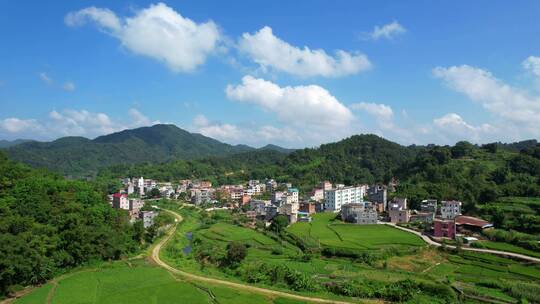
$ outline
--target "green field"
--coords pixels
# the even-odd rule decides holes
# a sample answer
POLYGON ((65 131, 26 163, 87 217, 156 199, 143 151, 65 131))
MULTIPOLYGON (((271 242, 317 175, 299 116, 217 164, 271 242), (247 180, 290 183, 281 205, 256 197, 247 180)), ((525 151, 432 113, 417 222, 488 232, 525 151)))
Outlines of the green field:
POLYGON ((478 241, 482 248, 511 252, 526 255, 540 258, 540 253, 535 251, 530 250, 514 245, 508 243, 489 241, 478 241))
POLYGON ((335 219, 336 214, 332 213, 320 213, 314 215, 312 223, 300 222, 296 223, 289 227, 288 231, 301 238, 311 238, 322 245, 325 246, 356 249, 361 250, 376 250, 391 247, 400 248, 407 248, 426 245, 420 237, 386 225, 363 225, 347 224, 335 219))
MULTIPOLYGON (((336 214, 324 213, 315 215, 312 223, 296 223, 287 228, 287 232, 301 238, 316 239, 322 247, 328 246, 347 249, 356 252, 378 252, 390 247, 400 249, 413 248, 413 251, 398 250, 396 255, 368 263, 353 258, 325 257, 313 254, 307 259, 302 259, 303 252, 295 243, 267 232, 265 233, 231 223, 233 215, 219 211, 218 220, 208 222, 204 218, 213 217, 202 212, 184 208, 180 209, 184 217, 189 217, 185 226, 181 226, 175 238, 163 253, 163 259, 176 266, 199 274, 223 278, 233 281, 241 281, 242 273, 264 268, 270 265, 280 265, 301 272, 323 284, 327 282, 377 282, 384 284, 409 279, 418 282, 425 282, 458 288, 468 295, 494 300, 514 302, 524 297, 530 301, 540 300, 533 292, 526 295, 519 294, 514 284, 531 284, 528 288, 535 291, 540 285, 540 267, 536 265, 528 265, 520 262, 491 255, 466 252, 456 254, 429 248, 418 236, 384 225, 361 225, 345 224, 338 220, 334 220, 336 214), (185 245, 185 233, 189 231, 193 232, 194 238, 200 239, 200 245, 210 245, 223 249, 229 242, 237 241, 248 245, 248 255, 236 271, 225 270, 206 264, 203 268, 192 254, 186 255, 177 249, 185 245), (271 251, 276 247, 284 248, 278 252, 271 251)), ((415 296, 415 303, 444 303, 445 300, 428 293, 415 296)), ((264 282, 251 282, 251 284, 274 289, 289 290, 290 286, 280 283, 270 285, 264 282)), ((337 296, 321 290, 298 293, 332 298, 337 296)))
POLYGON ((34 304, 46 303, 49 295, 52 304, 122 304, 153 303, 157 304, 176 303, 192 303, 196 304, 227 303, 233 304, 238 303, 300 303, 289 299, 273 298, 219 286, 207 286, 194 282, 189 282, 173 276, 163 269, 149 265, 142 261, 138 261, 130 264, 122 262, 106 265, 97 269, 88 269, 73 273, 59 279, 57 283, 50 283, 15 301, 16 304, 30 303, 34 304))

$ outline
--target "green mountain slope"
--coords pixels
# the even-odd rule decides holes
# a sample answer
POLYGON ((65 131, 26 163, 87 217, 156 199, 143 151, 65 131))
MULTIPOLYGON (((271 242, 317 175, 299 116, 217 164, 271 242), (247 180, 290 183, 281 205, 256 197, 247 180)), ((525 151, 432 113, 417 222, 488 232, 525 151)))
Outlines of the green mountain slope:
POLYGON ((246 146, 234 146, 197 134, 190 133, 173 125, 156 125, 154 126, 122 131, 91 140, 81 137, 66 137, 50 142, 29 142, 5 149, 11 159, 23 162, 35 167, 45 167, 68 176, 79 177, 93 176, 99 169, 118 164, 155 163, 167 162, 176 159, 191 159, 212 156, 223 156, 254 149, 246 146))

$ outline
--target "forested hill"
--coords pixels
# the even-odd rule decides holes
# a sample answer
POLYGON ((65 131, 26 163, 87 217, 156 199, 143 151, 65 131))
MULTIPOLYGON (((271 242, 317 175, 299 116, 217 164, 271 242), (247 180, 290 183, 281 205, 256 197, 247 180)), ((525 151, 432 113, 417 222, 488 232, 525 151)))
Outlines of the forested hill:
POLYGON ((118 164, 158 163, 179 159, 191 159, 212 156, 222 156, 252 150, 254 148, 239 145, 235 146, 223 143, 200 134, 191 133, 172 125, 161 125, 152 126, 123 131, 99 137, 92 140, 82 137, 66 137, 50 142, 27 142, 5 149, 11 159, 23 162, 34 167, 45 167, 66 176, 77 177, 94 176, 99 169, 118 164))
POLYGON ((251 178, 261 179, 271 177, 283 181, 289 181, 306 190, 323 179, 349 184, 358 183, 372 183, 378 181, 388 181, 392 176, 392 172, 407 162, 413 160, 419 148, 408 148, 374 135, 356 135, 338 142, 323 145, 318 148, 301 149, 287 154, 267 149, 261 149, 224 157, 213 157, 197 160, 181 160, 163 164, 121 165, 106 169, 101 172, 101 177, 137 176, 141 175, 162 180, 175 180, 185 178, 205 178, 220 184, 244 181, 251 178))
POLYGON ((30 284, 40 284, 69 268, 80 265, 92 260, 107 259, 116 259, 133 250, 137 249, 139 245, 134 238, 134 231, 129 222, 128 215, 110 207, 106 199, 104 190, 95 184, 81 181, 70 181, 44 170, 36 170, 8 160, 4 154, 0 153, 0 298, 18 287, 30 284))

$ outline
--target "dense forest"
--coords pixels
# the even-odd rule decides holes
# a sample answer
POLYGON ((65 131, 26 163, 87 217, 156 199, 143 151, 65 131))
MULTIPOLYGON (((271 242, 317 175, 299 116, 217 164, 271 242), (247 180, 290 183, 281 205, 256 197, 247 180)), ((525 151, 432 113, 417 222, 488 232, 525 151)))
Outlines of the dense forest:
POLYGON ((9 293, 24 285, 42 283, 59 273, 76 266, 95 260, 103 260, 116 259, 139 248, 138 233, 129 222, 128 215, 110 207, 106 200, 104 189, 99 184, 80 181, 69 181, 58 175, 42 170, 32 169, 25 165, 13 162, 0 152, 0 228, 0 297, 9 293))
POLYGON ((44 167, 67 176, 76 178, 87 177, 94 177, 98 170, 113 165, 121 163, 126 164, 133 164, 147 162, 155 163, 180 159, 191 159, 212 156, 223 156, 254 149, 243 145, 233 146, 202 135, 188 132, 173 125, 158 124, 153 126, 127 130, 98 137, 92 140, 82 137, 64 137, 51 142, 39 142, 33 141, 20 143, 4 149, 11 159, 23 162, 34 167, 44 167))

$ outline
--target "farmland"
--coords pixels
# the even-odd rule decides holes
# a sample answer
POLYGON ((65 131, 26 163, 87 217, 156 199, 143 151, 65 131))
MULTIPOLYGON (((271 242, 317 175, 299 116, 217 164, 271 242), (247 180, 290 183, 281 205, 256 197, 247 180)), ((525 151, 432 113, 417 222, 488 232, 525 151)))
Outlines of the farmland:
POLYGON ((31 293, 15 301, 16 304, 31 304, 43 303, 64 304, 93 303, 97 304, 120 303, 140 304, 147 303, 165 304, 170 303, 259 303, 271 304, 288 303, 294 304, 299 302, 288 299, 272 298, 219 286, 204 286, 175 277, 163 269, 150 265, 141 260, 128 263, 121 262, 106 264, 96 269, 84 269, 66 276, 53 283, 48 284, 36 289, 31 293), (50 302, 46 301, 50 296, 50 302))
POLYGON ((162 252, 162 259, 178 268, 202 275, 251 284, 256 286, 314 296, 358 301, 359 298, 394 300, 393 295, 380 293, 395 288, 417 288, 420 292, 409 297, 419 303, 453 303, 457 294, 454 290, 459 290, 464 300, 478 299, 513 302, 523 299, 534 302, 540 300, 536 292, 540 286, 540 267, 486 254, 435 249, 424 244, 422 240, 411 234, 383 225, 360 226, 345 224, 334 220, 334 214, 317 214, 313 223, 297 223, 289 227, 284 235, 278 235, 264 230, 247 228, 234 220, 235 215, 229 212, 208 213, 192 208, 171 206, 183 214, 186 222, 180 225, 174 238, 162 252), (207 250, 214 256, 224 255, 228 243, 236 241, 247 245, 247 256, 240 264, 233 267, 225 267, 201 257, 207 250), (279 279, 280 273, 291 272, 303 278, 306 286, 291 284, 285 279, 279 279), (193 237, 192 251, 187 254, 182 250, 187 245, 186 235, 190 231, 193 237), (313 247, 299 247, 295 239, 308 240, 313 247), (336 248, 330 255, 325 253, 325 247, 336 248), (346 255, 340 255, 342 249, 346 249, 346 255), (354 291, 342 291, 349 287, 354 291))
POLYGON ((384 225, 356 225, 343 223, 339 220, 335 220, 336 214, 330 213, 319 213, 314 216, 312 223, 299 222, 291 226, 288 231, 301 238, 310 238, 324 246, 346 248, 364 250, 373 250, 382 249, 390 247, 399 248, 407 248, 411 247, 424 246, 425 244, 418 236, 384 225))

